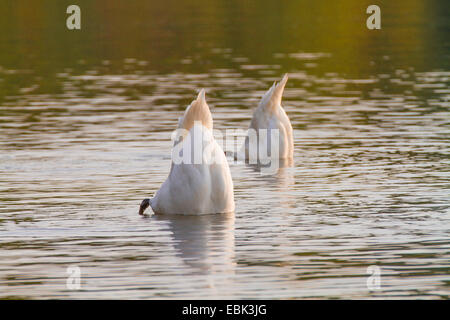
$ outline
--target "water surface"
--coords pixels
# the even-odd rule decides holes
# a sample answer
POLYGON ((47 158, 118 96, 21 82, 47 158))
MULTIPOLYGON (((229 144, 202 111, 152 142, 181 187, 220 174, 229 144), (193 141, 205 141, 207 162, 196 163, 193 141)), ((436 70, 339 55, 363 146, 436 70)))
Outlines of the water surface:
POLYGON ((285 298, 448 298, 450 261, 449 221, 450 215, 449 85, 450 71, 447 1, 381 1, 383 30, 369 31, 365 26, 367 3, 355 0, 337 4, 326 1, 292 1, 279 4, 272 1, 205 1, 201 2, 79 1, 82 11, 82 31, 65 30, 65 3, 4 1, 0 5, 2 34, 0 40, 0 298, 120 298, 194 298, 285 298), (182 113, 201 87, 206 89, 216 129, 246 129, 261 95, 286 72, 290 75, 282 102, 294 128, 295 154, 293 166, 280 169, 275 175, 262 175, 257 168, 230 161, 235 190, 236 211, 232 214, 197 217, 138 216, 139 201, 154 194, 166 177, 170 167, 171 133, 182 113), (81 290, 69 290, 66 286, 68 265, 81 267, 81 290), (370 291, 366 286, 368 265, 381 268, 381 290, 370 291))

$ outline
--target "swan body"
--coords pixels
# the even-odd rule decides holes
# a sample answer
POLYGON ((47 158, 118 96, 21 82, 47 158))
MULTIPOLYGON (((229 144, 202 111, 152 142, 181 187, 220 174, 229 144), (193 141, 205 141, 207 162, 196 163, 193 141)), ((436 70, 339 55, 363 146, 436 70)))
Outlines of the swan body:
POLYGON ((254 111, 249 128, 249 133, 246 137, 243 147, 237 154, 237 159, 242 159, 249 160, 249 154, 252 150, 259 150, 257 154, 259 162, 263 153, 269 157, 275 157, 270 152, 272 145, 278 142, 278 159, 287 160, 291 160, 293 157, 294 144, 293 143, 293 131, 291 123, 285 111, 281 105, 281 101, 284 88, 288 79, 287 73, 278 84, 274 83, 272 87, 264 94, 256 110, 254 111), (278 141, 272 141, 272 130, 277 128, 279 136, 278 141), (256 138, 252 140, 250 137, 250 131, 255 132, 256 138), (267 134, 261 134, 261 130, 266 130, 267 134), (265 148, 264 152, 258 149, 265 148))
POLYGON ((205 98, 205 93, 203 88, 197 97, 186 110, 184 116, 179 119, 178 128, 172 152, 172 162, 169 175, 153 198, 144 200, 141 205, 140 215, 149 204, 156 214, 174 214, 195 215, 233 212, 235 208, 233 190, 233 184, 227 160, 221 147, 214 139, 212 131, 213 123, 211 114, 205 98), (197 149, 200 145, 201 151, 197 149))

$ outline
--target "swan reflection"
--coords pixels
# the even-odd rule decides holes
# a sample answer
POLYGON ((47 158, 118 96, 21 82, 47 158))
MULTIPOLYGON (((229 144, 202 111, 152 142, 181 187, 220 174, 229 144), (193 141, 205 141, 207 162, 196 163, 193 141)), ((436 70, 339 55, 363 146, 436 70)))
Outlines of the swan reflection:
POLYGON ((183 263, 189 268, 192 275, 202 274, 207 276, 208 285, 211 287, 217 287, 220 281, 228 281, 234 273, 235 264, 234 213, 227 213, 225 214, 216 214, 196 216, 170 215, 154 215, 154 219, 167 222, 169 229, 172 233, 172 237, 177 256, 182 259, 183 263))

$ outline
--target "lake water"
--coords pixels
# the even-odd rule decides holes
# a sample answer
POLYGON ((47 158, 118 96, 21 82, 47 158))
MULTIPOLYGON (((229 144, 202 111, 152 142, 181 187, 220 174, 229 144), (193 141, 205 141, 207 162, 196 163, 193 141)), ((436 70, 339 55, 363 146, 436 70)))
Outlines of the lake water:
POLYGON ((327 1, 247 1, 147 2, 78 1, 82 11, 82 30, 70 31, 65 28, 65 2, 7 1, 1 3, 0 62, 0 298, 115 298, 226 299, 257 298, 279 299, 320 298, 450 298, 450 148, 450 58, 448 1, 378 1, 382 11, 382 30, 368 30, 365 25, 367 2, 354 0, 340 4, 327 1), (196 217, 138 216, 140 200, 153 195, 167 176, 170 167, 171 133, 186 107, 202 87, 206 89, 216 129, 246 129, 261 95, 286 72, 290 75, 282 102, 294 128, 295 154, 293 166, 280 169, 276 175, 262 175, 256 168, 229 160, 234 183, 236 210, 233 214, 196 217), (81 268, 81 289, 72 291, 66 286, 69 265, 81 268), (368 290, 368 266, 379 266, 381 285, 380 290, 368 290))

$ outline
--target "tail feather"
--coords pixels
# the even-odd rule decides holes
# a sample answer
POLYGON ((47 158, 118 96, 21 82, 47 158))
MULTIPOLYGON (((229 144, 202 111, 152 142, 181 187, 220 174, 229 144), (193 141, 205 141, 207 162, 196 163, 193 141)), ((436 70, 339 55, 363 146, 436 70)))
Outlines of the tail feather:
POLYGON ((281 106, 282 94, 283 96, 284 89, 288 79, 288 74, 285 74, 283 78, 278 84, 274 83, 271 88, 267 91, 261 100, 260 105, 265 107, 265 109, 270 110, 276 107, 277 106, 281 106))
POLYGON ((288 78, 288 74, 285 74, 281 81, 276 85, 273 96, 273 99, 276 99, 279 104, 281 104, 281 101, 285 86, 287 82, 288 78))
POLYGON ((203 88, 199 93, 197 99, 192 102, 185 112, 182 122, 181 126, 188 131, 190 130, 196 121, 201 122, 203 126, 204 126, 212 131, 213 125, 212 116, 208 106, 206 102, 205 94, 205 90, 203 88))

